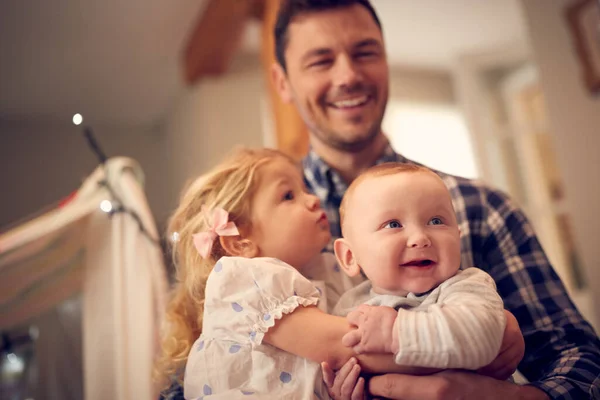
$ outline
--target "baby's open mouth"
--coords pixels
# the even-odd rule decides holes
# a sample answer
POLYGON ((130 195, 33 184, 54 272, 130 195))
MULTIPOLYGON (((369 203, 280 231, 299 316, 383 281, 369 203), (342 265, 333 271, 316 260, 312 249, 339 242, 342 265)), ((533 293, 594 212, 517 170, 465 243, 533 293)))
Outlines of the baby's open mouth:
POLYGON ((435 263, 431 260, 427 259, 423 259, 421 260, 413 260, 403 264, 401 264, 401 266, 406 267, 425 267, 433 265, 435 263))

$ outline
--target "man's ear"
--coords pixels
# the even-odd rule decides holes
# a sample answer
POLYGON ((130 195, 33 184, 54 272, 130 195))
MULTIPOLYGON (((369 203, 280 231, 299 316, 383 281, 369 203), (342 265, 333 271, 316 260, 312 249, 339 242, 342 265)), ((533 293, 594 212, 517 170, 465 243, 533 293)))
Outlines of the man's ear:
POLYGON ((287 104, 291 103, 293 98, 291 88, 288 81, 286 72, 283 69, 280 64, 276 62, 271 65, 271 79, 275 89, 279 95, 282 101, 287 104))
POLYGON ((334 246, 334 250, 336 258, 340 266, 345 272, 348 276, 353 277, 360 273, 360 267, 356 258, 355 258, 349 243, 345 238, 335 239, 334 246))
POLYGON ((252 241, 248 239, 244 239, 240 236, 220 236, 219 239, 222 247, 228 255, 238 257, 243 257, 250 258, 258 256, 258 249, 256 245, 252 241))

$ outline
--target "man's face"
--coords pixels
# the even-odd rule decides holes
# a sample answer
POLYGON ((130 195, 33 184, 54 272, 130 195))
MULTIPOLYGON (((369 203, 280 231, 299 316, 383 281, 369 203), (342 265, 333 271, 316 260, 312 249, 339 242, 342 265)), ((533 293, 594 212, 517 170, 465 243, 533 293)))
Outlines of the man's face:
POLYGON ((287 74, 277 65, 274 70, 276 85, 284 101, 294 103, 308 126, 314 138, 329 146, 346 151, 360 151, 370 144, 381 131, 381 125, 388 97, 388 68, 381 31, 369 13, 364 7, 357 4, 349 7, 304 14, 295 18, 288 28, 288 43, 285 55, 287 74))

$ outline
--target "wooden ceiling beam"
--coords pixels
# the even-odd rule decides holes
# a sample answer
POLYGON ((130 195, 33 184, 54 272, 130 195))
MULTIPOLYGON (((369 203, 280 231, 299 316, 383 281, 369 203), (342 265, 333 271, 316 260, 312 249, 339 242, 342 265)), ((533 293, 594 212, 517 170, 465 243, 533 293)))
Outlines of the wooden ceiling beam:
POLYGON ((299 160, 306 155, 309 147, 308 131, 306 126, 300 115, 294 105, 282 102, 271 78, 271 65, 276 62, 275 54, 274 37, 273 31, 277 14, 280 4, 280 0, 265 0, 264 5, 263 15, 261 55, 265 76, 265 80, 268 86, 268 90, 274 124, 277 146, 277 148, 295 159, 299 160))
POLYGON ((183 65, 185 81, 189 84, 193 84, 199 79, 205 76, 218 76, 226 72, 235 52, 239 46, 248 18, 262 12, 263 0, 209 0, 198 19, 186 43, 183 54, 183 65))

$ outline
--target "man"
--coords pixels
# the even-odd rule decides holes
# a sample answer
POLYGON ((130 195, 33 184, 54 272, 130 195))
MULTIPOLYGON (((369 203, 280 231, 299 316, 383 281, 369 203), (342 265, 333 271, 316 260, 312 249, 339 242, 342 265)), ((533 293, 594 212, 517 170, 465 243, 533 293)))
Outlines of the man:
MULTIPOLYGON (((462 268, 475 266, 485 270, 494 277, 506 308, 513 313, 519 322, 526 342, 526 353, 518 369, 532 382, 526 386, 520 386, 474 374, 450 371, 424 377, 388 375, 372 379, 368 387, 374 395, 401 399, 456 398, 477 398, 578 399, 600 397, 600 342, 588 323, 584 321, 569 299, 564 287, 548 261, 523 213, 503 194, 477 183, 441 174, 452 194, 462 233, 462 268)), ((367 167, 386 161, 409 161, 392 150, 380 127, 388 98, 388 68, 380 23, 368 0, 284 0, 275 27, 276 54, 278 63, 273 69, 273 76, 282 99, 295 104, 310 132, 311 151, 304 161, 304 172, 308 186, 320 199, 332 223, 332 235, 340 236, 338 207, 348 184, 367 167)))
MULTIPOLYGON (((600 340, 572 304, 560 280, 550 265, 523 213, 503 194, 471 181, 441 174, 451 193, 462 233, 462 268, 477 266, 493 276, 507 308, 519 321, 526 343, 526 353, 518 369, 532 382, 525 387, 468 372, 446 371, 431 376, 385 375, 371 379, 369 389, 373 395, 396 399, 549 399, 575 399, 600 398, 600 340)), ((310 131, 311 150, 303 162, 306 184, 320 199, 323 207, 327 210, 333 236, 340 237, 338 206, 349 183, 369 166, 388 161, 409 161, 393 151, 380 128, 388 98, 388 68, 380 23, 368 0, 283 0, 275 28, 275 45, 278 64, 273 67, 273 78, 283 101, 295 104, 310 131)), ((180 388, 176 387, 165 399, 182 399, 180 388)))

